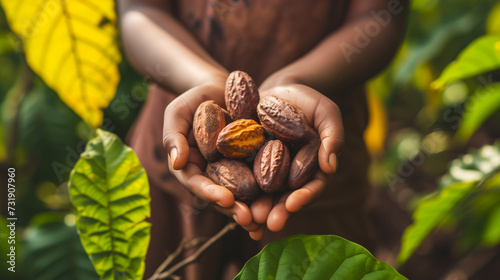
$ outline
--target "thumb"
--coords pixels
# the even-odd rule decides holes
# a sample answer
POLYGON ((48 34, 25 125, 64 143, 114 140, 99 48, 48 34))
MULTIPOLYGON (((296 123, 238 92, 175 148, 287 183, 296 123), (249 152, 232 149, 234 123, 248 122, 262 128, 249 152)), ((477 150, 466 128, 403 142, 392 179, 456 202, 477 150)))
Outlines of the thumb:
POLYGON ((189 145, 187 139, 188 132, 190 127, 189 122, 178 110, 179 107, 175 106, 175 99, 167 107, 164 114, 163 135, 163 144, 165 149, 169 154, 170 163, 173 169, 178 170, 185 167, 189 158, 189 145))
POLYGON ((321 170, 328 174, 332 174, 336 172, 338 164, 338 157, 344 144, 344 130, 340 110, 337 105, 330 100, 327 102, 321 102, 318 109, 316 112, 315 121, 315 126, 318 130, 320 136, 321 144, 318 154, 318 159, 321 170))

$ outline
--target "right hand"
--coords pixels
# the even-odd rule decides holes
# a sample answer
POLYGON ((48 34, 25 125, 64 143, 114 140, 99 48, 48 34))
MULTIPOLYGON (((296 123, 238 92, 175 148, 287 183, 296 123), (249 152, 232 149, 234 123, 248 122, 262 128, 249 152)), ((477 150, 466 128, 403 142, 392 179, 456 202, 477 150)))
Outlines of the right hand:
POLYGON ((258 226, 253 221, 251 211, 247 205, 241 202, 235 201, 234 197, 230 191, 224 187, 216 184, 204 175, 207 162, 200 153, 193 135, 192 126, 194 115, 196 110, 201 103, 208 100, 213 100, 219 105, 224 108, 224 97, 225 79, 214 79, 212 82, 195 87, 185 92, 172 101, 165 110, 163 132, 163 144, 169 155, 168 159, 170 171, 190 193, 200 198, 213 204, 218 211, 233 218, 240 226, 249 231, 255 230, 258 226))

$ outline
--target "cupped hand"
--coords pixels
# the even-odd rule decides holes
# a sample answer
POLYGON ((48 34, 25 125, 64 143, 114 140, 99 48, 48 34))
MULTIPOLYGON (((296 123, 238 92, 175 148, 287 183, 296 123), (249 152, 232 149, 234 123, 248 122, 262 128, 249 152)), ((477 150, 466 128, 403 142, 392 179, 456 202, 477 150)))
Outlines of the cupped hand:
POLYGON ((231 217, 245 229, 251 230, 256 228, 249 207, 245 204, 234 200, 232 193, 226 188, 216 184, 204 175, 203 171, 207 163, 201 154, 197 146, 192 130, 193 117, 198 106, 205 101, 212 100, 224 108, 224 93, 225 81, 222 81, 198 86, 187 91, 179 96, 170 103, 165 110, 164 116, 163 139, 163 144, 169 155, 168 159, 170 171, 190 193, 204 200, 214 204, 216 209, 220 212, 231 217))
POLYGON ((292 84, 284 86, 277 86, 266 89, 260 92, 261 97, 271 95, 279 97, 287 100, 301 108, 307 117, 310 126, 314 128, 319 134, 321 141, 321 145, 318 152, 318 158, 320 169, 309 182, 302 187, 293 191, 287 192, 278 196, 268 195, 264 195, 252 203, 250 208, 254 221, 262 226, 258 226, 256 230, 249 232, 252 238, 257 240, 262 238, 265 223, 270 231, 278 231, 282 230, 291 214, 314 202, 324 192, 327 175, 332 174, 336 171, 338 155, 344 143, 344 136, 342 120, 339 108, 334 102, 327 97, 313 89, 304 85, 296 84, 292 84))

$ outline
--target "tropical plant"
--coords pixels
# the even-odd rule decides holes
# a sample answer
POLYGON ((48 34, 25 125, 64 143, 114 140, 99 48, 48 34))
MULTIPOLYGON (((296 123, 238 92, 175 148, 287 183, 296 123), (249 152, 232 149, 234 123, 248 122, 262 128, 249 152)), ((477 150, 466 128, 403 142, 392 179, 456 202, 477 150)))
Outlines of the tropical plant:
POLYGON ((479 245, 494 246, 500 243, 500 227, 498 223, 498 217, 500 209, 500 141, 495 146, 486 145, 477 151, 473 151, 452 162, 449 172, 441 181, 441 188, 420 201, 413 215, 414 223, 407 228, 402 238, 402 247, 398 257, 399 264, 403 264, 434 229, 447 222, 452 218, 458 222, 466 223, 466 230, 473 230, 472 240, 468 240, 469 246, 475 246, 479 245))

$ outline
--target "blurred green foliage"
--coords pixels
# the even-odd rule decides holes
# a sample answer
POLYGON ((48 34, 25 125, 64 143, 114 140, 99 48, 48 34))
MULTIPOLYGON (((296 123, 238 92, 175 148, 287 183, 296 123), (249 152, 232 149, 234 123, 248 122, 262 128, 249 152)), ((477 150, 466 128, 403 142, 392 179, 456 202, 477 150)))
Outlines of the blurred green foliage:
POLYGON ((500 227, 497 220, 500 207, 500 141, 494 145, 487 145, 476 151, 472 151, 456 160, 452 161, 449 171, 441 180, 441 188, 420 201, 413 215, 414 223, 406 229, 402 239, 402 247, 398 259, 399 263, 404 263, 420 245, 432 230, 446 222, 453 221, 454 224, 462 223, 465 227, 464 234, 460 241, 463 248, 470 250, 477 246, 494 246, 500 243, 500 227))
MULTIPOLYGON (((498 58, 498 51, 491 47, 492 37, 497 38, 498 30, 495 25, 500 14, 500 1, 482 1, 480 6, 475 1, 431 0, 412 1, 412 9, 406 38, 391 65, 369 83, 370 90, 382 100, 389 120, 385 151, 382 156, 375 158, 370 177, 376 186, 392 188, 403 185, 411 185, 417 192, 433 190, 426 187, 434 185, 437 178, 446 172, 448 163, 460 153, 466 152, 467 147, 480 147, 485 144, 492 144, 500 135, 496 125, 500 119, 497 107, 496 82, 500 81, 500 72, 494 61, 498 58), (470 64, 482 66, 487 63, 491 68, 485 67, 456 79, 462 80, 441 88, 432 87, 433 81, 437 80, 445 68, 453 62, 464 49, 475 40, 486 35, 490 40, 489 45, 484 44, 467 59, 470 64), (483 47, 490 47, 488 57, 483 47), (416 176, 421 180, 413 180, 416 176)), ((438 83, 445 84, 441 79, 438 83)))
POLYGON ((23 273, 27 279, 33 279, 44 280, 63 279, 88 280, 99 279, 89 259, 80 242, 80 239, 74 224, 74 215, 70 214, 65 215, 60 213, 50 212, 35 215, 25 233, 22 251, 23 260, 19 265, 18 271, 23 273))

